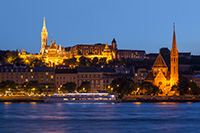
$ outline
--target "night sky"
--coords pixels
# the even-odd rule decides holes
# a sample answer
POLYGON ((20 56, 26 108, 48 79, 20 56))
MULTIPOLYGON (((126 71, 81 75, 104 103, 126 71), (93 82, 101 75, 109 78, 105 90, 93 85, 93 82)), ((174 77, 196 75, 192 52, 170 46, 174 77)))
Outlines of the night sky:
POLYGON ((0 0, 0 49, 5 50, 13 50, 25 48, 29 53, 39 53, 41 42, 40 37, 43 24, 43 17, 46 16, 46 23, 48 34, 48 45, 50 42, 51 35, 57 43, 64 47, 73 46, 77 44, 85 44, 106 43, 110 44, 113 38, 116 38, 117 44, 119 49, 144 50, 148 53, 158 52, 161 47, 167 47, 171 50, 173 27, 174 22, 176 26, 176 33, 178 50, 181 52, 190 52, 195 55, 200 55, 200 0, 121 0, 0 0))

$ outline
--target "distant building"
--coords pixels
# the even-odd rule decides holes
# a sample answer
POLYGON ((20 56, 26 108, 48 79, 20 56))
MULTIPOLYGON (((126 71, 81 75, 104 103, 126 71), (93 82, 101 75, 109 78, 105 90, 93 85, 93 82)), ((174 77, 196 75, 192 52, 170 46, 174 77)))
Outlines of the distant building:
POLYGON ((146 54, 144 50, 118 50, 117 54, 117 58, 120 58, 118 59, 123 58, 128 59, 126 58, 137 60, 144 60, 146 58, 146 54))
POLYGON ((146 68, 139 68, 137 71, 137 73, 135 73, 135 77, 137 82, 140 83, 141 83, 146 79, 148 72, 146 68))
POLYGON ((40 68, 0 68, 0 82, 10 80, 10 81, 14 81, 17 85, 18 83, 19 89, 25 82, 34 81, 38 81, 39 84, 42 89, 43 93, 50 94, 55 92, 54 77, 55 75, 54 68, 46 67, 42 67, 40 68))
POLYGON ((146 58, 150 60, 155 60, 158 55, 158 53, 148 53, 150 54, 146 54, 146 58))
POLYGON ((179 53, 179 58, 184 58, 191 59, 191 52, 183 52, 179 53))

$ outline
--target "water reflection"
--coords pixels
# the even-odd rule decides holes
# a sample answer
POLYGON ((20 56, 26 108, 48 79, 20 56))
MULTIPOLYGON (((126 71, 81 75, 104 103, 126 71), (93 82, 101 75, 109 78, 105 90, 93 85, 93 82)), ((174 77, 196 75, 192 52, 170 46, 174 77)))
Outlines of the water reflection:
POLYGON ((200 103, 194 103, 190 104, 186 103, 167 103, 163 102, 159 103, 143 103, 137 102, 131 103, 109 104, 66 104, 58 103, 52 104, 36 103, 26 103, 22 104, 16 103, 0 103, 0 131, 3 132, 78 132, 144 132, 194 132, 200 130, 200 112, 199 114, 200 107, 200 103))
POLYGON ((158 102, 154 104, 158 107, 175 107, 179 106, 180 103, 174 102, 158 102))

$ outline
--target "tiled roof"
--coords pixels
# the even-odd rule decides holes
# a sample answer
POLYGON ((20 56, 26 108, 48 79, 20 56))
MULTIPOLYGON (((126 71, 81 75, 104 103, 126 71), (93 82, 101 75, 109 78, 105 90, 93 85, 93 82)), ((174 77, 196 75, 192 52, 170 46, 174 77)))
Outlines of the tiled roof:
POLYGON ((34 70, 32 71, 37 72, 55 72, 55 69, 52 67, 37 67, 32 69, 34 70))
POLYGON ((95 67, 77 67, 77 72, 99 72, 97 68, 95 67))
POLYGON ((55 69, 55 73, 77 73, 77 69, 55 69))
POLYGON ((103 72, 114 72, 112 73, 116 72, 114 68, 108 67, 104 67, 102 68, 98 71, 103 72))
POLYGON ((149 72, 147 75, 146 79, 144 80, 154 80, 153 72, 149 72))
POLYGON ((155 62, 154 63, 153 67, 167 67, 167 66, 162 56, 161 55, 160 53, 157 57, 155 62))

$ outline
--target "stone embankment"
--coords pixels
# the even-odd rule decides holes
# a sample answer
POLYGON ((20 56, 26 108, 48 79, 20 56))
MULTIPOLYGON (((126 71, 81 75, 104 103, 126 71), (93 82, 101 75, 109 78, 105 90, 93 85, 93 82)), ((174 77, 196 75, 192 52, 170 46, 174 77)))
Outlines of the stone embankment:
POLYGON ((1 96, 0 98, 0 102, 44 102, 45 97, 41 96, 40 97, 38 96, 1 96))
POLYGON ((145 95, 141 95, 139 96, 125 96, 122 98, 122 102, 200 102, 200 96, 198 95, 194 95, 178 96, 155 96, 145 95))

